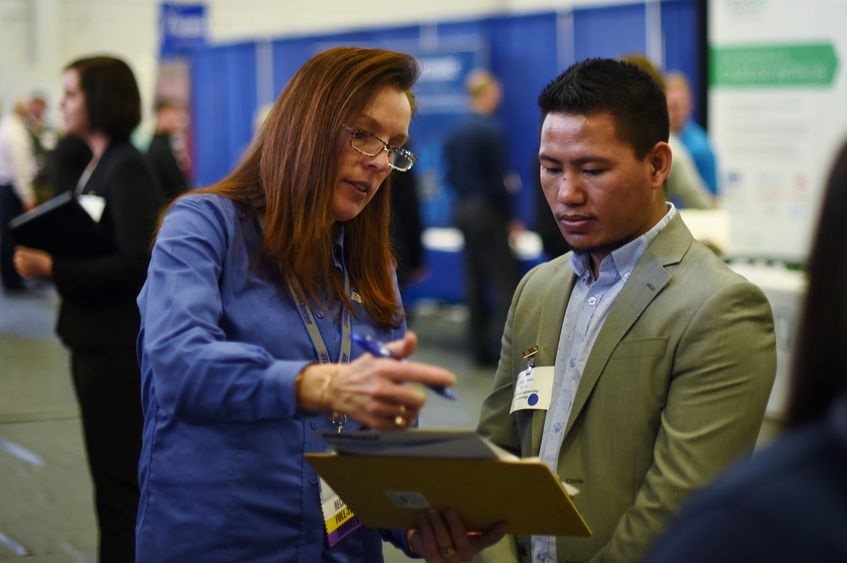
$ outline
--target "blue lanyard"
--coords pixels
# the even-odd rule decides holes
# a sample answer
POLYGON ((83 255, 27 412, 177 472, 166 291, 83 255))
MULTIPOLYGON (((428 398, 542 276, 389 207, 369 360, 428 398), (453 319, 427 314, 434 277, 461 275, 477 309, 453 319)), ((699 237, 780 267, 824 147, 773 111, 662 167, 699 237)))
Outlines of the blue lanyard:
MULTIPOLYGON (((301 286, 295 278, 289 288, 292 298, 295 302, 310 339, 317 354, 320 363, 331 363, 331 359, 326 345, 317 326, 314 316, 305 298, 301 286)), ((349 364, 352 346, 351 314, 346 307, 342 307, 342 314, 341 321, 342 327, 340 348, 338 357, 341 364, 349 364)), ((349 275, 345 269, 344 274, 344 292, 346 296, 350 296, 350 286, 349 275)))

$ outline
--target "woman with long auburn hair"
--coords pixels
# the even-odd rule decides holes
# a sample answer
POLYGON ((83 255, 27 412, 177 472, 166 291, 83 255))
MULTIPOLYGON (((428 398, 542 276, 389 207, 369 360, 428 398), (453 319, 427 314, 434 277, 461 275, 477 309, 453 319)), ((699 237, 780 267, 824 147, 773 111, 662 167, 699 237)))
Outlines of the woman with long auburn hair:
POLYGON ((413 383, 451 387, 455 375, 434 366, 375 357, 359 349, 352 334, 384 340, 397 358, 407 358, 417 346, 414 334, 406 333, 389 240, 390 176, 411 169, 416 157, 404 148, 415 101, 410 90, 418 74, 417 62, 408 55, 378 49, 334 48, 311 58, 287 84, 243 159, 222 182, 178 198, 163 219, 153 251, 146 284, 138 299, 142 322, 139 344, 145 424, 140 468, 141 498, 137 528, 138 562, 227 561, 382 561, 382 538, 408 552, 436 560, 467 558, 502 535, 502 529, 473 537, 450 515, 424 515, 419 530, 374 530, 363 527, 353 516, 336 528, 327 523, 350 512, 304 460, 304 453, 324 450, 319 431, 344 432, 360 428, 403 429, 415 422, 426 397, 413 383))

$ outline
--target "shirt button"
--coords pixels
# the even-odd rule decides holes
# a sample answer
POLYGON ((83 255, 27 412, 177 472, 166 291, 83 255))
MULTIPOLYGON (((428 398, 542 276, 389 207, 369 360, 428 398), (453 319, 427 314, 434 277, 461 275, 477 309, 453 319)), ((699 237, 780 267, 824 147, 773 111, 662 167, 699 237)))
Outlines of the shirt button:
POLYGON ((312 485, 316 485, 318 483, 318 479, 316 477, 312 477, 311 479, 310 477, 310 482, 312 485))
POLYGON ((318 427, 318 425, 316 421, 312 421, 310 424, 311 428, 314 430, 316 430, 318 427))
POLYGON ((323 319, 324 317, 324 313, 319 311, 316 314, 317 318, 319 319, 323 319))
POLYGON ((569 361, 569 365, 572 369, 573 368, 577 365, 576 364, 575 358, 571 358, 569 361))
POLYGON ((595 305, 597 300, 596 297, 593 296, 588 299, 588 301, 589 305, 593 306, 595 305))

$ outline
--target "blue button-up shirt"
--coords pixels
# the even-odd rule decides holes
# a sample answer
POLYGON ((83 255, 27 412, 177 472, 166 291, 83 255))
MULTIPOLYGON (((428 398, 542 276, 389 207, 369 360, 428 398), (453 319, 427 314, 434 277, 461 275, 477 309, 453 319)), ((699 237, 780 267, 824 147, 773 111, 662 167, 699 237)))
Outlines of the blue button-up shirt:
MULTIPOLYGON (((263 231, 258 220, 224 197, 198 194, 177 201, 166 217, 152 255, 147 281, 138 299, 142 320, 138 346, 142 377, 142 404, 145 418, 140 469, 141 497, 137 527, 137 562, 195 561, 312 562, 382 561, 382 535, 394 543, 403 541, 404 532, 360 528, 331 549, 327 547, 319 498, 319 478, 302 455, 326 450, 317 433, 336 429, 327 417, 298 411, 293 387, 296 374, 318 358, 287 287, 257 259, 263 231)), ((315 319, 333 361, 339 360, 341 305, 327 309, 313 308, 315 319)), ((354 303, 353 330, 388 342, 401 337, 406 327, 393 330, 374 326, 360 303, 354 303)), ((343 232, 332 249, 336 267, 343 270, 343 232)), ((349 422, 344 428, 355 429, 357 425, 349 422)))

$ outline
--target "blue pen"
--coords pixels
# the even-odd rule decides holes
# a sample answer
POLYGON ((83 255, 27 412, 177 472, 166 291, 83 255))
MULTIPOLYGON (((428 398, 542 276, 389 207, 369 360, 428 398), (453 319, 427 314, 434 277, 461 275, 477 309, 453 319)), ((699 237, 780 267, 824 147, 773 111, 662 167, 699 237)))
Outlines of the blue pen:
MULTIPOLYGON (((363 335, 356 333, 352 333, 351 336, 352 341, 359 345, 366 351, 377 357, 398 359, 389 349, 385 344, 368 335, 363 335)), ((452 390, 446 387, 428 384, 422 384, 444 398, 455 400, 456 397, 452 390)))

